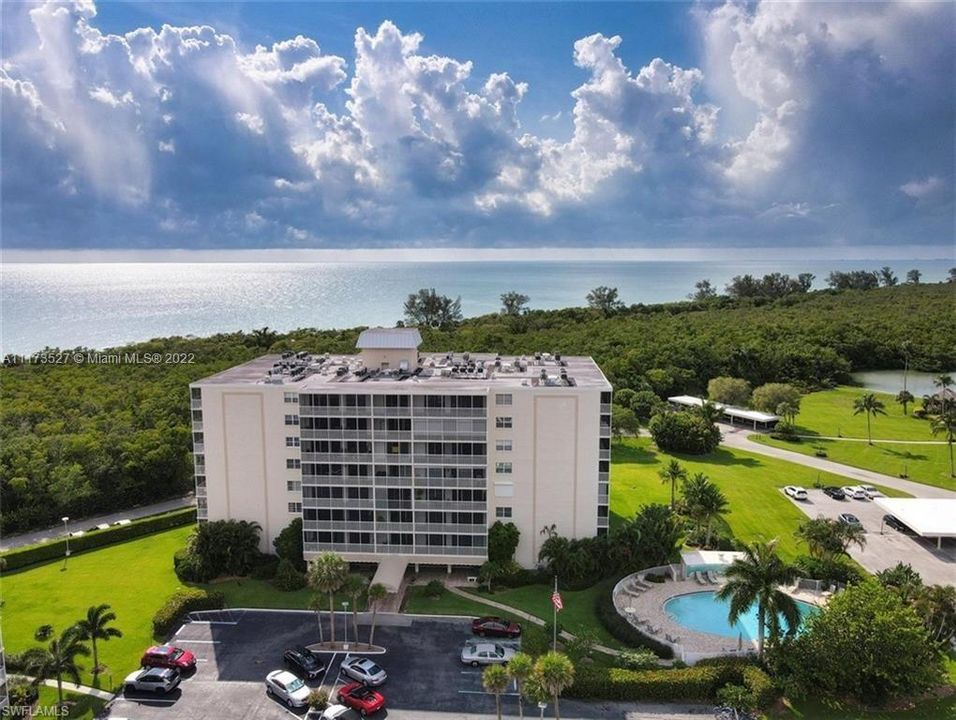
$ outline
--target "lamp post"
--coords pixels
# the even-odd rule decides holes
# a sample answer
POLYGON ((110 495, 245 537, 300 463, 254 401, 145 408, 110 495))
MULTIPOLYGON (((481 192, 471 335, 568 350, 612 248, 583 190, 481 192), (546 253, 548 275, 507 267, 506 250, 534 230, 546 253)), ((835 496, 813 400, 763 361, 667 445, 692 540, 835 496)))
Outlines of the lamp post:
POLYGON ((66 540, 66 544, 64 560, 64 569, 66 568, 66 564, 71 552, 69 543, 70 537, 68 527, 68 523, 70 518, 67 516, 60 518, 64 524, 64 531, 66 540))
POLYGON ((543 701, 539 701, 538 703, 538 707, 540 711, 540 718, 543 720, 544 716, 544 712, 547 707, 547 703, 543 701))
POLYGON ((346 648, 348 645, 348 613, 349 601, 342 601, 342 605, 344 613, 344 627, 345 625, 344 634, 345 639, 344 641, 346 648))

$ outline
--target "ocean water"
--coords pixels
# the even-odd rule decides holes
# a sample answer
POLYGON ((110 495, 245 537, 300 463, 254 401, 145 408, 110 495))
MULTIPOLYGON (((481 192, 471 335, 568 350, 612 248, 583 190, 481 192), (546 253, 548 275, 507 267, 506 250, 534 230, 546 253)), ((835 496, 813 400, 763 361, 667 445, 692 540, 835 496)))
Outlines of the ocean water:
MULTIPOLYGON (((877 266, 882 263, 839 261, 803 263, 776 260, 720 262, 672 261, 541 261, 385 262, 204 262, 4 263, 0 288, 0 352, 26 354, 47 347, 112 347, 128 342, 172 335, 205 335, 267 326, 282 331, 303 327, 332 328, 392 324, 402 318, 404 298, 421 287, 433 287, 440 293, 460 297, 465 317, 498 311, 500 294, 513 289, 530 296, 531 308, 548 309, 585 305, 586 292, 599 285, 617 287, 624 303, 653 303, 684 299, 699 279, 708 278, 718 289, 737 274, 814 272, 818 288, 830 270, 877 266)), ((901 278, 909 268, 920 267, 927 282, 941 280, 948 265, 927 261, 892 263, 901 278)))

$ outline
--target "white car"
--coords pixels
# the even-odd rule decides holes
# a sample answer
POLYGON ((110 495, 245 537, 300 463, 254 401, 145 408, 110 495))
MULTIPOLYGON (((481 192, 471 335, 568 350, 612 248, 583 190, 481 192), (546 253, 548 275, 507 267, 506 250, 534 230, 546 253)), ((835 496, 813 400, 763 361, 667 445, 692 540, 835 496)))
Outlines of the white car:
POLYGON ((354 657, 343 662, 341 666, 341 672, 351 678, 368 686, 373 687, 379 686, 385 683, 387 679, 387 675, 383 668, 367 658, 358 657, 354 657))
POLYGON ((808 495, 806 489, 798 486, 791 486, 789 485, 784 487, 785 494, 796 500, 808 500, 808 495))
POLYGON ((302 707, 307 705, 310 689, 303 680, 287 670, 276 670, 269 673, 266 678, 266 691, 268 695, 275 697, 284 702, 291 708, 302 707))
POLYGON ((181 677, 178 669, 170 668, 153 667, 155 668, 140 669, 127 676, 124 682, 124 687, 126 691, 134 690, 164 694, 174 689, 180 682, 181 677))
POLYGON ((510 661, 515 654, 515 650, 511 648, 507 648, 495 643, 476 643, 466 645, 463 649, 461 655, 461 661, 474 667, 481 665, 504 664, 510 661))
POLYGON ((847 497, 852 499, 865 500, 869 498, 863 488, 859 486, 845 486, 841 488, 847 497))
POLYGON ((875 486, 869 485, 860 486, 868 498, 881 497, 883 496, 882 492, 878 490, 875 486))
POLYGON ((349 720, 355 715, 348 707, 339 704, 335 704, 326 708, 319 717, 319 720, 340 720, 344 719, 349 720))

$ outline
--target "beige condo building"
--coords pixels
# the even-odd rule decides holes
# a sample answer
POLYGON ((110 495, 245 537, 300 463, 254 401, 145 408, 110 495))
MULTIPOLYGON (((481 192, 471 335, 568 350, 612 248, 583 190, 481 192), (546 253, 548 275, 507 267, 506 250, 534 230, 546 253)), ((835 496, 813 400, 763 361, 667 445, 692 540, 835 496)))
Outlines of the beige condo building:
POLYGON ((524 567, 535 566, 543 527, 554 525, 560 534, 577 539, 608 532, 611 385, 591 358, 542 353, 512 358, 491 354, 419 353, 420 333, 414 328, 373 328, 360 333, 357 355, 290 353, 262 357, 191 384, 197 499, 200 520, 243 519, 258 522, 262 529, 262 550, 272 552, 272 541, 295 517, 302 517, 306 558, 331 550, 354 562, 380 562, 390 557, 413 564, 479 565, 487 559, 487 531, 496 520, 515 523, 522 535, 515 559, 524 567))

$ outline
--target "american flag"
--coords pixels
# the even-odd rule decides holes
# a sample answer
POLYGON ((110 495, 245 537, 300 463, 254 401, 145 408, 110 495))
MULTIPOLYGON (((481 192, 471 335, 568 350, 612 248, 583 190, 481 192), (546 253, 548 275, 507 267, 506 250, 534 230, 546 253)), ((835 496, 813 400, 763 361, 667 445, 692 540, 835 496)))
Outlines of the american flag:
POLYGON ((563 608, 563 604, 561 596, 559 592, 556 590, 552 593, 551 600, 554 607, 557 611, 561 611, 563 608))

